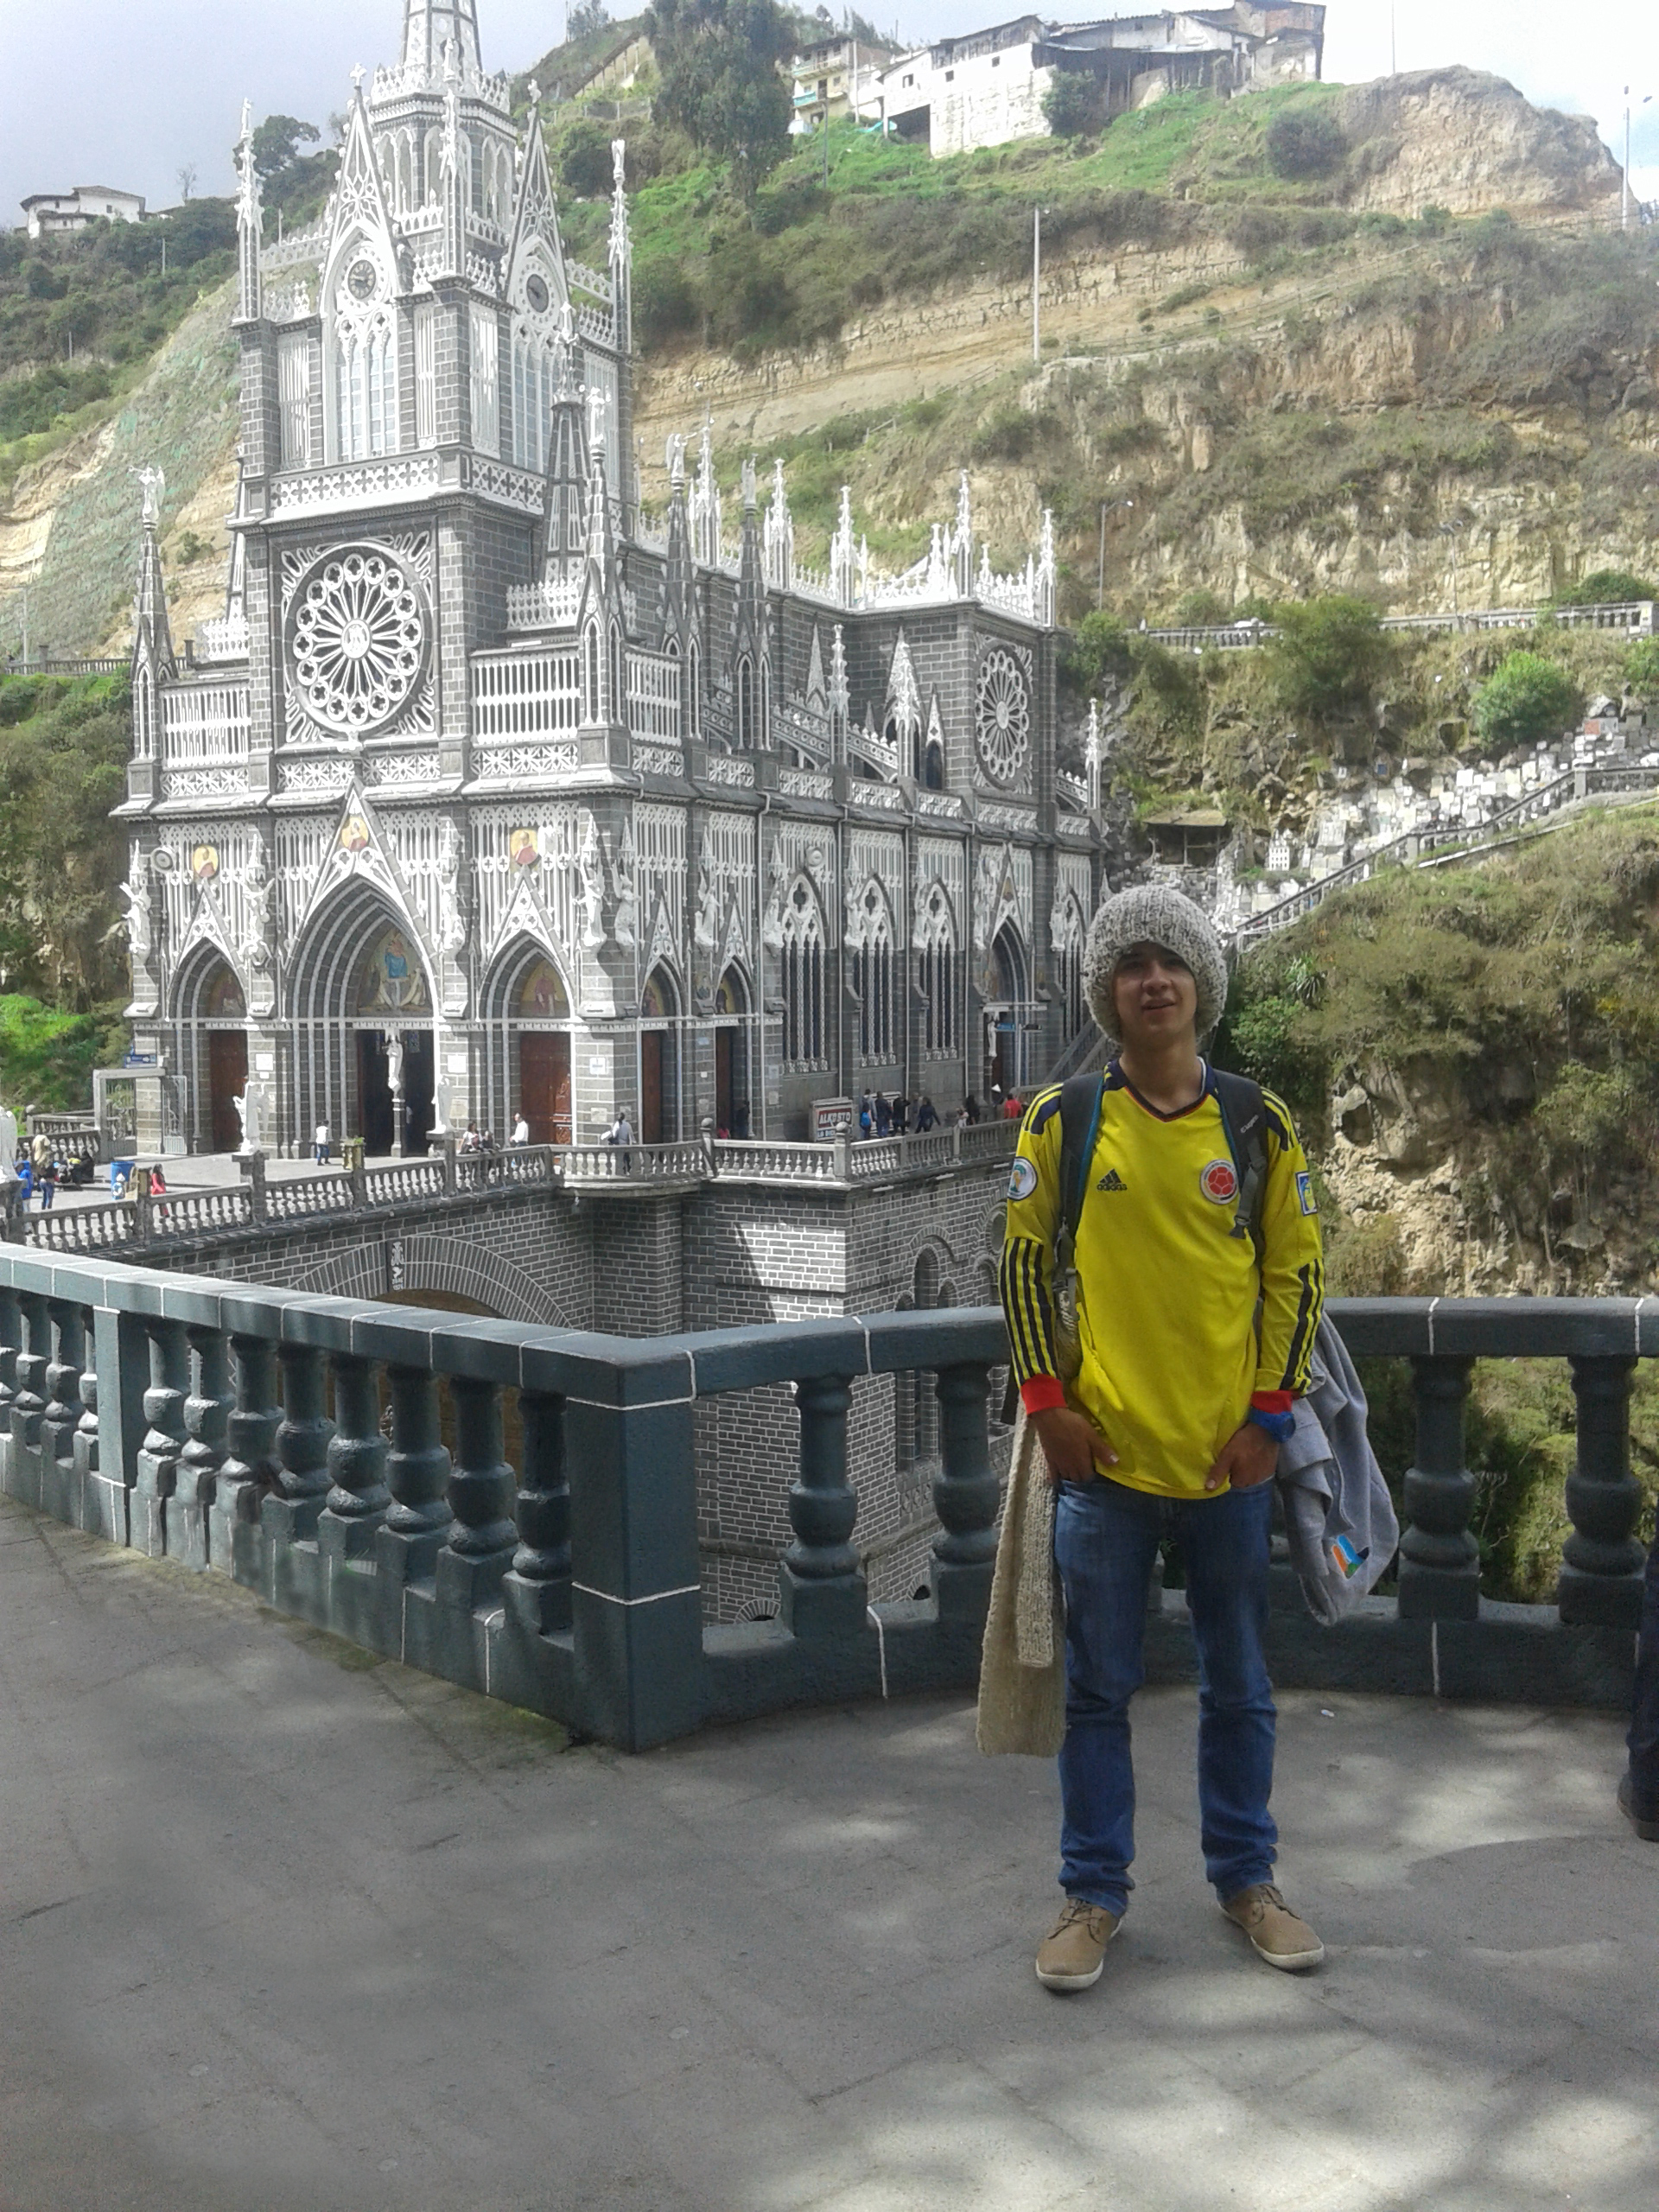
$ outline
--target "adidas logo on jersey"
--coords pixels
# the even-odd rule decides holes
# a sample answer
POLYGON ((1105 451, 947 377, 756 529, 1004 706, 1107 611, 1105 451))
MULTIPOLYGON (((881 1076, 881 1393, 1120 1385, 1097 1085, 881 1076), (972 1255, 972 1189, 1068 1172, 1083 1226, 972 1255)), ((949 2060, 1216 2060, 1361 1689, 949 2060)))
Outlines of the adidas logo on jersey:
POLYGON ((1114 1167, 1096 1185, 1097 1190, 1103 1192, 1124 1192, 1128 1188, 1114 1167))

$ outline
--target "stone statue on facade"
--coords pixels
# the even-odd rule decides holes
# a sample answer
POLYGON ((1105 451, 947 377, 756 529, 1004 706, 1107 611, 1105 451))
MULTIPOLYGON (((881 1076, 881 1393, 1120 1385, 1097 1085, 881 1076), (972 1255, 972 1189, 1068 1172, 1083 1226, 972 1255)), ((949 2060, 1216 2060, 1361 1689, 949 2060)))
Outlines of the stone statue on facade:
POLYGON ((978 855, 975 882, 972 927, 975 950, 984 953, 989 945, 993 919, 998 902, 1001 855, 995 849, 982 845, 978 855))
POLYGON ((453 820, 445 820, 441 834, 438 875, 439 893, 439 936, 442 950, 453 961, 458 961, 467 944, 470 928, 462 877, 461 836, 453 820))
POLYGON ((636 855, 632 827, 625 824, 611 875, 615 902, 613 931, 615 942, 623 950, 633 950, 636 941, 637 899, 635 880, 636 855))
POLYGON ((774 845, 769 861, 767 900, 762 918, 761 939, 766 949, 774 952, 781 951, 784 940, 783 926, 784 906, 789 880, 787 866, 780 846, 774 845))
POLYGON ((718 948, 720 927, 720 899, 711 838, 705 830, 700 854, 697 893, 697 907, 693 932, 695 943, 701 950, 711 954, 718 948))
POLYGON ((263 845, 256 844, 250 857, 244 885, 246 911, 244 956, 248 969, 255 974, 266 975, 271 967, 277 886, 270 873, 263 845))
POLYGON ((577 902, 582 916, 582 942, 586 950, 595 950, 606 942, 603 924, 604 875, 598 830, 592 813, 584 809, 579 817, 579 837, 574 861, 579 883, 577 902))
POLYGON ((141 969, 148 969, 154 950, 154 934, 151 882, 140 860, 135 858, 128 877, 118 888, 124 906, 130 959, 136 987, 141 969))

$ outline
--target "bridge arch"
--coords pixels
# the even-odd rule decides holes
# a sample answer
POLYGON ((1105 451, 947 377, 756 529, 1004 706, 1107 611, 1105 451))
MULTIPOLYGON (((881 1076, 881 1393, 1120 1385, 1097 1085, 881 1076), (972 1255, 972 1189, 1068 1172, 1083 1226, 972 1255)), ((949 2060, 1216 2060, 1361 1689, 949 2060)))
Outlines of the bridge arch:
POLYGON ((335 1297, 378 1300, 393 1293, 433 1292, 467 1298, 499 1319, 531 1325, 567 1328, 578 1326, 537 1279, 501 1254, 473 1240, 435 1234, 416 1233, 378 1239, 328 1255, 296 1274, 288 1287, 335 1297))

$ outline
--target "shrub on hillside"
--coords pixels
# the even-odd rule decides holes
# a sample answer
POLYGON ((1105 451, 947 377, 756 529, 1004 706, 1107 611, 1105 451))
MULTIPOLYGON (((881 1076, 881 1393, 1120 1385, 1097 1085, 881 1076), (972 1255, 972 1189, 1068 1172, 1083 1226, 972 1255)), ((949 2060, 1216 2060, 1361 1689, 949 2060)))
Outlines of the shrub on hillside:
POLYGON ((1340 165, 1348 153, 1348 142, 1335 118, 1320 108, 1298 106, 1284 109, 1273 118, 1265 137, 1268 163, 1275 175, 1288 181, 1326 176, 1340 165))
POLYGON ((81 1014, 45 1003, 26 994, 0 995, 0 1102, 20 1115, 29 1105, 46 1111, 66 1112, 91 1107, 92 1068, 117 1061, 127 1048, 128 1033, 116 1007, 81 1014))
POLYGON ((1225 625, 1231 620, 1231 608, 1213 590, 1198 587, 1185 593, 1175 607, 1173 619, 1175 626, 1212 627, 1225 625))
POLYGON ((1122 683, 1133 672, 1134 658, 1130 635, 1122 622, 1109 611, 1096 610, 1086 614, 1079 624, 1062 666, 1066 682, 1085 695, 1098 695, 1109 683, 1122 683))
POLYGON ((1041 99, 1042 112, 1051 131, 1058 137, 1071 138, 1092 136, 1102 129, 1106 119, 1104 86, 1091 72, 1058 70, 1041 99))
POLYGON ((1390 659, 1389 646, 1376 609, 1367 602, 1349 595, 1333 594, 1277 607, 1274 617, 1278 633, 1267 650, 1269 678, 1277 703, 1288 714, 1321 719, 1365 705, 1390 659))
POLYGON ((1624 679, 1631 692, 1644 701, 1659 701, 1659 638, 1649 637, 1640 639, 1629 649, 1624 662, 1624 679))
POLYGON ((1488 750, 1497 751, 1558 737, 1575 725, 1583 711, 1583 695, 1571 674, 1554 661, 1527 650, 1510 653, 1481 688, 1475 700, 1472 720, 1477 736, 1488 750))
POLYGON ((610 132, 588 118, 579 118, 563 134, 558 151, 558 174, 560 181, 575 197, 589 199, 604 198, 610 194, 613 180, 610 132))

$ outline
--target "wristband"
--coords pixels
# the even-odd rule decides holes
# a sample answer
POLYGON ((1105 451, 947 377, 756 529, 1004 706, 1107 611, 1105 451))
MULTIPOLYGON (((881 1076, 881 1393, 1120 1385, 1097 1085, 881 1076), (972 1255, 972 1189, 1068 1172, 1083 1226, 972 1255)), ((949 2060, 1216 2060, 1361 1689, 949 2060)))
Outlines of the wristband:
POLYGON ((1247 1416, 1249 1421, 1260 1427, 1278 1442, 1282 1443, 1289 1440, 1294 1433, 1295 1425, 1294 1411, 1275 1413, 1252 1406, 1247 1416))

